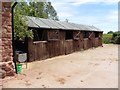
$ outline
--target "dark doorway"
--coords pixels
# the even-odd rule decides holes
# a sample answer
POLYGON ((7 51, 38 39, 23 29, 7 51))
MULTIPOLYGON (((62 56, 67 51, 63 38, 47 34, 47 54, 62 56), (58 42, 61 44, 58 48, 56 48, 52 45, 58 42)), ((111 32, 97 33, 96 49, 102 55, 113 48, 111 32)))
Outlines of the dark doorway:
POLYGON ((97 32, 95 32, 95 38, 98 38, 99 37, 99 33, 97 32))
POLYGON ((68 30, 66 31, 65 40, 72 39, 73 39, 73 31, 68 30))
POLYGON ((89 32, 85 31, 83 33, 83 38, 88 38, 89 36, 89 32))
POLYGON ((34 36, 33 41, 46 41, 47 39, 47 30, 41 29, 36 29, 38 28, 34 29, 33 28, 33 32, 34 36))

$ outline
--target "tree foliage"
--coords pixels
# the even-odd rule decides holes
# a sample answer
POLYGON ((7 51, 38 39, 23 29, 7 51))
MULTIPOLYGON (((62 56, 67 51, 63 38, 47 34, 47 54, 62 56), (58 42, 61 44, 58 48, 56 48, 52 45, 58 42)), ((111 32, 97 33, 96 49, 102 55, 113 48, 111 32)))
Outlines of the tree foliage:
MULTIPOLYGON (((17 8, 14 9, 14 36, 15 40, 24 40, 26 36, 27 37, 28 37, 32 39, 33 38, 33 34, 31 30, 28 30, 28 26, 26 24, 27 18, 24 17, 24 19, 22 15, 23 11, 20 7, 21 7, 21 4, 17 4, 19 5, 15 7, 17 8)), ((23 6, 25 10, 26 8, 27 10, 27 7, 23 6)))
POLYGON ((49 18, 55 20, 59 20, 57 14, 56 10, 54 8, 51 3, 52 2, 31 2, 33 1, 29 2, 29 8, 30 12, 29 12, 28 16, 31 16, 43 18, 49 18))
POLYGON ((110 31, 106 34, 113 34, 115 32, 112 31, 110 31))
POLYGON ((109 34, 104 34, 103 37, 103 42, 106 44, 112 43, 116 44, 120 44, 120 31, 116 31, 118 32, 113 32, 111 35, 111 31, 109 34))
POLYGON ((116 31, 118 32, 114 32, 112 38, 112 42, 115 44, 120 44, 120 31, 116 31))
POLYGON ((21 15, 25 15, 30 16, 42 18, 47 18, 57 20, 59 20, 57 14, 56 10, 54 8, 51 3, 52 2, 44 2, 46 1, 42 2, 33 2, 32 0, 29 2, 18 2, 18 6, 17 4, 16 9, 21 9, 22 10, 21 15))

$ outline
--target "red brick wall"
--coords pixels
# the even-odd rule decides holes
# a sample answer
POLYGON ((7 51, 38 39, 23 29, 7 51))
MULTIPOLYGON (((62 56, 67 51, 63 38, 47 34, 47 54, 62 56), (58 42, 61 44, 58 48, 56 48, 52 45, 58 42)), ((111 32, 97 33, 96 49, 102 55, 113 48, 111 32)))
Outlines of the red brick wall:
POLYGON ((2 17, 1 19, 2 21, 2 26, 1 24, 2 32, 2 36, 1 34, 2 38, 1 36, 0 43, 2 44, 2 48, 1 46, 0 49, 2 49, 1 51, 2 55, 1 53, 2 57, 2 62, 0 62, 0 67, 2 68, 1 72, 4 72, 2 76, 3 77, 5 77, 7 74, 7 76, 12 75, 14 75, 13 57, 11 56, 13 55, 12 51, 13 53, 12 48, 12 25, 11 18, 12 20, 11 15, 11 2, 4 2, 0 3, 2 4, 2 15, 1 13, 2 17))
POLYGON ((2 60, 6 62, 7 61, 11 61, 12 59, 12 31, 11 24, 12 26, 11 19, 11 3, 10 2, 8 3, 2 3, 2 47, 3 45, 2 50, 2 56, 3 56, 2 60))

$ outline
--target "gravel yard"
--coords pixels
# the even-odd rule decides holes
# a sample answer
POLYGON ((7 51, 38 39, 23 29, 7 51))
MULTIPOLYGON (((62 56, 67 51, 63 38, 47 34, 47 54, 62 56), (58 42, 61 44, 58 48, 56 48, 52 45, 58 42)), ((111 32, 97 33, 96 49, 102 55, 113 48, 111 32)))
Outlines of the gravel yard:
POLYGON ((25 65, 23 65, 23 73, 15 76, 16 77, 6 77, 3 81, 3 88, 118 88, 118 45, 114 45, 110 44, 112 45, 105 45, 102 47, 95 48, 83 51, 77 52, 67 55, 60 56, 52 58, 47 59, 42 61, 39 61, 28 63, 28 69, 25 69, 25 65))

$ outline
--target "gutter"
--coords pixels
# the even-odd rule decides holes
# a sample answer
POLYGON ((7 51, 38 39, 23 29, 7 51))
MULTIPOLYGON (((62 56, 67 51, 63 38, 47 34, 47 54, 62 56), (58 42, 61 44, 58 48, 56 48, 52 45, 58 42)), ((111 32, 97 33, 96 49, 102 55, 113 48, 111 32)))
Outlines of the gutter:
POLYGON ((14 55, 15 57, 15 53, 14 40, 14 8, 17 4, 17 2, 15 2, 12 7, 12 43, 13 55, 13 60, 15 67, 15 71, 17 75, 17 70, 16 61, 14 55))

